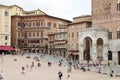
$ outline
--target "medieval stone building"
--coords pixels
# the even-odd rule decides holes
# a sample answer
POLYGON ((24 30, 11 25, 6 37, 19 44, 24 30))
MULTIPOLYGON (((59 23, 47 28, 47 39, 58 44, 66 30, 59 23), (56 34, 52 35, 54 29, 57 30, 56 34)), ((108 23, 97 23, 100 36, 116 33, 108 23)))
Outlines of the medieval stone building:
POLYGON ((83 62, 87 62, 85 61, 92 62, 96 62, 100 63, 107 64, 109 63, 114 65, 119 64, 120 66, 120 0, 92 0, 92 27, 81 31, 79 37, 80 37, 79 40, 80 45, 79 49, 80 53, 80 61, 83 62))

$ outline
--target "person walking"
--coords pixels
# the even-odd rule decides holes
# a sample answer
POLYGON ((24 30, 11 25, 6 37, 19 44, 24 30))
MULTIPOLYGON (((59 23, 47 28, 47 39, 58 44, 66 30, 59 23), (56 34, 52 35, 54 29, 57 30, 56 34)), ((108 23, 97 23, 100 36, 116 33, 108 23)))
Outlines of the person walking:
POLYGON ((32 60, 32 64, 30 66, 30 71, 32 71, 32 69, 34 66, 34 62, 32 60))
POLYGON ((29 68, 29 66, 30 65, 26 64, 26 68, 29 68))
POLYGON ((59 64, 57 65, 61 66, 61 64, 62 64, 60 60, 59 59, 59 64))
POLYGON ((62 80, 63 75, 61 71, 59 71, 58 74, 58 80, 62 80))
POLYGON ((32 65, 34 68, 34 62, 32 60, 32 65))
POLYGON ((25 67, 23 65, 22 70, 22 74, 25 74, 25 67))
POLYGON ((41 67, 41 63, 39 61, 37 65, 39 67, 41 67))
POLYGON ((70 80, 70 74, 68 74, 67 79, 68 80, 70 80))

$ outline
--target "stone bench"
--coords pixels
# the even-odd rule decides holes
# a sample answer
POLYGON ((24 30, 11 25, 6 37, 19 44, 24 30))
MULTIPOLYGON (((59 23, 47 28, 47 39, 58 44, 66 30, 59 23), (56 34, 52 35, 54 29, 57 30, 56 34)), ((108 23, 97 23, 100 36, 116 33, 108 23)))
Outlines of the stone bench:
POLYGON ((109 68, 109 74, 115 77, 116 76, 120 76, 120 65, 116 65, 118 66, 113 66, 109 68))
POLYGON ((116 76, 120 76, 120 69, 114 69, 113 71, 113 75, 116 76))

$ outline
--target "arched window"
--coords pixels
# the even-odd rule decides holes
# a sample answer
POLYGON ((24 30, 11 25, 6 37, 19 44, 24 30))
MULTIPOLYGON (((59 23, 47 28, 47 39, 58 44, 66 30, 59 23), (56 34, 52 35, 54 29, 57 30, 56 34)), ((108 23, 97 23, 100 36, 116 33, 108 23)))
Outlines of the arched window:
POLYGON ((104 43, 102 38, 98 38, 97 41, 97 58, 99 61, 103 60, 103 47, 104 43))
POLYGON ((112 39, 112 33, 111 29, 109 29, 108 34, 108 39, 112 39))
POLYGON ((120 0, 118 0, 117 3, 117 11, 120 11, 120 0))
POLYGON ((117 39, 120 39, 120 26, 117 31, 117 39))

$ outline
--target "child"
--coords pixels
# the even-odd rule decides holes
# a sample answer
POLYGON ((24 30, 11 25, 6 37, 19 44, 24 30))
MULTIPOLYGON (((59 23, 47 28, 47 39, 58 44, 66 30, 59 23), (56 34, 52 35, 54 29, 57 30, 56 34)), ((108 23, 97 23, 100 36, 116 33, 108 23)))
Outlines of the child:
POLYGON ((22 67, 22 74, 25 74, 25 67, 22 67))
POLYGON ((70 75, 68 73, 67 80, 70 80, 70 75))

